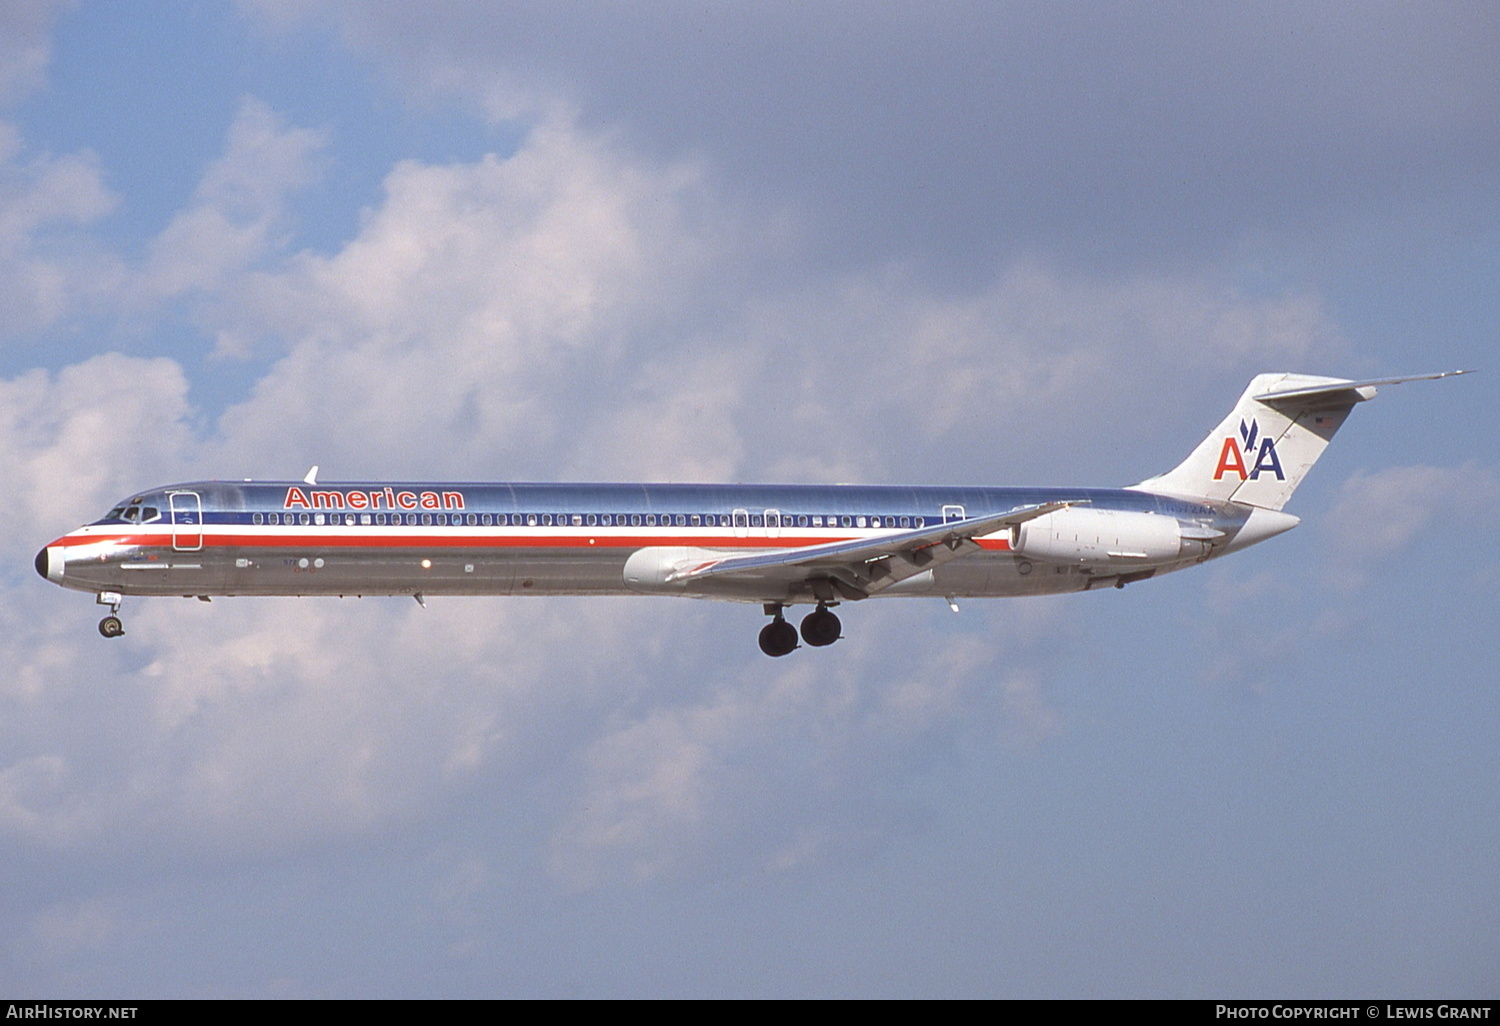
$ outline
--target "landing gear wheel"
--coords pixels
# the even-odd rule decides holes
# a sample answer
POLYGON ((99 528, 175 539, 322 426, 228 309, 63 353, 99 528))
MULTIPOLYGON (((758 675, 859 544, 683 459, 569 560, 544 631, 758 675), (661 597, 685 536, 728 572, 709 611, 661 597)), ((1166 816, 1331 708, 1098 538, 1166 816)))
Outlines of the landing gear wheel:
POLYGON ((111 615, 103 618, 99 623, 98 628, 101 635, 106 638, 114 638, 120 636, 124 633, 122 621, 117 616, 111 615))
POLYGON ((761 629, 759 636, 759 646, 766 655, 773 657, 780 657, 790 653, 797 647, 797 630, 790 624, 779 617, 761 629))
POLYGON ((827 609, 821 608, 807 615, 801 622, 801 637, 811 647, 823 647, 832 644, 841 637, 841 622, 835 614, 827 609))

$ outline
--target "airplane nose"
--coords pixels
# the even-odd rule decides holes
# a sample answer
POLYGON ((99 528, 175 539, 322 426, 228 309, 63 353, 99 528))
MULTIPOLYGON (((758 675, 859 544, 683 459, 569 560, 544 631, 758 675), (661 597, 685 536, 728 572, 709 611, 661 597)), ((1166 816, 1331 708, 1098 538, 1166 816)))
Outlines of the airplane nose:
POLYGON ((37 555, 34 564, 39 575, 46 579, 48 576, 48 556, 46 548, 42 548, 37 555))

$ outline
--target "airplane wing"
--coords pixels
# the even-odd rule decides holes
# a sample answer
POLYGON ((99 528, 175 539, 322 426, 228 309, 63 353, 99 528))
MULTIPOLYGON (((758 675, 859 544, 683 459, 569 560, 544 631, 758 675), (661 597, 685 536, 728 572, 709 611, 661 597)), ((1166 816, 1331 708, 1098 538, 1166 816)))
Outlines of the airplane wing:
POLYGON ((1019 507, 1006 512, 939 524, 878 537, 781 550, 752 555, 732 555, 683 567, 666 577, 669 582, 690 582, 727 576, 778 584, 823 580, 829 582, 830 594, 834 591, 848 599, 861 599, 964 555, 981 550, 975 539, 1082 502, 1051 502, 1019 507))

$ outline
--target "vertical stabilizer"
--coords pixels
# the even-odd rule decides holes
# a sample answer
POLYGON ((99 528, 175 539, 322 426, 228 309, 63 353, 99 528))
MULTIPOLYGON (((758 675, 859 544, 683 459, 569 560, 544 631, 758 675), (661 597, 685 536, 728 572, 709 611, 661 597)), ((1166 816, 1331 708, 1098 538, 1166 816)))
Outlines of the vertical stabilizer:
POLYGON ((1130 487, 1140 490, 1193 498, 1236 502, 1271 510, 1281 510, 1308 471, 1318 459, 1355 404, 1375 396, 1375 383, 1284 373, 1256 375, 1227 418, 1175 469, 1130 487))

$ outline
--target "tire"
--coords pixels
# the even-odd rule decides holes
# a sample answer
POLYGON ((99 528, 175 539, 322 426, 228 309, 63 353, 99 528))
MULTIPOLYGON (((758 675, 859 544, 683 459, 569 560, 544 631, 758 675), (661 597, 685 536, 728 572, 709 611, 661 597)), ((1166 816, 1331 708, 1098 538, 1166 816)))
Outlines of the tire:
POLYGON ((762 628, 759 637, 760 648, 767 656, 780 657, 790 653, 797 647, 797 630, 784 620, 778 618, 762 628))
POLYGON ((826 609, 819 609, 804 618, 801 625, 801 637, 811 647, 824 647, 832 644, 841 637, 841 622, 835 614, 826 609))

